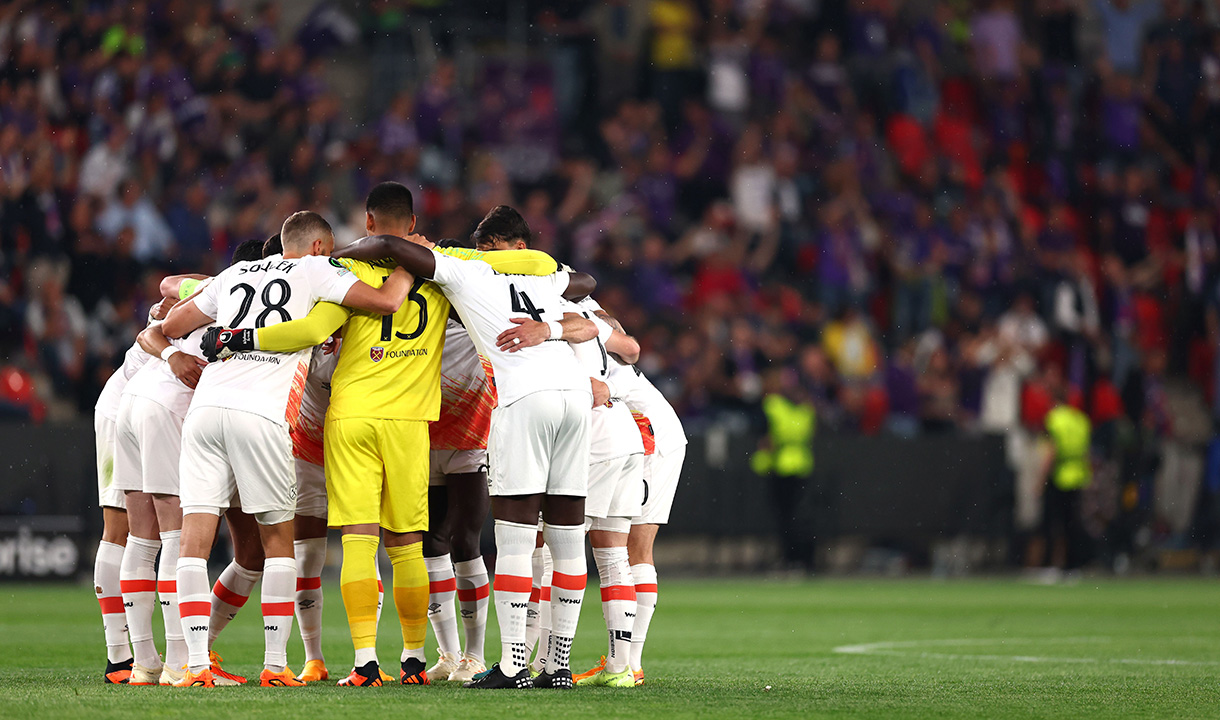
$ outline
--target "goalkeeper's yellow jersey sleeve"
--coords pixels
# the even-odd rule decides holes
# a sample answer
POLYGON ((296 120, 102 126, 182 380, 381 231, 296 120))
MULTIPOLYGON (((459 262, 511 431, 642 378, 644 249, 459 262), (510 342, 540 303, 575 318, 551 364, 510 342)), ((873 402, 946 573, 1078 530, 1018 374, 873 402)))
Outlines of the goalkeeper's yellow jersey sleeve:
POLYGON ((438 248, 437 252, 464 260, 478 260, 487 264, 495 271, 502 274, 532 275, 541 276, 550 275, 558 270, 558 264, 551 256, 541 251, 528 249, 485 252, 464 248, 438 248))
MULTIPOLYGON (((450 304, 435 283, 416 278, 405 301, 395 314, 383 316, 351 309, 344 328, 339 360, 331 383, 331 400, 328 417, 337 419, 358 417, 388 419, 436 421, 440 407, 440 368, 450 304)), ((379 288, 390 275, 393 263, 372 263, 340 258, 341 263, 361 280, 379 288)))
POLYGON ((258 346, 260 350, 275 352, 293 352, 320 344, 332 335, 346 322, 352 310, 344 306, 328 302, 320 302, 315 305, 305 318, 284 322, 258 329, 258 346))

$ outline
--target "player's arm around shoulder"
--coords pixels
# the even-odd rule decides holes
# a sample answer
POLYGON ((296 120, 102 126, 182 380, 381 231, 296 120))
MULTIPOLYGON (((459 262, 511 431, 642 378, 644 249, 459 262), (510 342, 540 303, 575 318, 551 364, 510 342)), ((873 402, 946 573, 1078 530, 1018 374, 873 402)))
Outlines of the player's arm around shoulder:
POLYGON ((501 274, 544 276, 553 275, 558 269, 558 264, 551 256, 544 252, 530 249, 508 250, 486 252, 465 248, 437 248, 436 252, 462 260, 477 260, 485 263, 494 271, 501 274))
POLYGON ((342 304, 348 307, 381 315, 394 314, 404 302, 414 280, 413 276, 401 267, 395 267, 380 286, 376 287, 362 279, 353 284, 344 296, 342 304))
POLYGON ((137 335, 137 342, 144 351, 165 360, 176 378, 188 388, 194 389, 201 377, 202 369, 207 366, 207 362, 199 358, 181 351, 173 345, 162 331, 160 324, 152 324, 137 335))
POLYGON ((390 235, 375 235, 363 238, 333 253, 332 257, 336 259, 353 259, 371 262, 389 259, 415 276, 431 279, 435 279, 437 256, 431 248, 432 244, 421 236, 413 235, 408 239, 390 235))
POLYGON ((497 338, 497 347, 502 351, 517 352, 524 348, 538 345, 550 339, 557 339, 572 343, 588 342, 598 336, 598 328, 593 322, 576 313, 566 312, 562 320, 546 322, 537 321, 527 318, 510 318, 510 322, 514 323, 514 327, 501 333, 497 338))
POLYGON ((293 352, 322 344, 344 325, 351 313, 350 309, 338 304, 327 302, 318 302, 305 317, 257 329, 254 349, 275 352, 293 352))

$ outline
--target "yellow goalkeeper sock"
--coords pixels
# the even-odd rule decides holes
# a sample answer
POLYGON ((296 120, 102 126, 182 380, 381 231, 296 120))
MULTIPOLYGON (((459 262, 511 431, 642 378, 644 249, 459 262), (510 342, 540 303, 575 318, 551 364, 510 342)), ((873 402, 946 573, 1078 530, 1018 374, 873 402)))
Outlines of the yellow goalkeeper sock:
POLYGON ((393 594, 402 629, 404 648, 404 660, 409 657, 425 660, 424 652, 429 594, 429 583, 421 542, 399 547, 386 547, 393 566, 393 594))
POLYGON ((355 666, 360 667, 371 661, 376 661, 376 647, 378 596, 378 583, 376 569, 376 555, 380 542, 376 535, 345 534, 342 539, 344 553, 341 568, 341 590, 355 652, 355 666))

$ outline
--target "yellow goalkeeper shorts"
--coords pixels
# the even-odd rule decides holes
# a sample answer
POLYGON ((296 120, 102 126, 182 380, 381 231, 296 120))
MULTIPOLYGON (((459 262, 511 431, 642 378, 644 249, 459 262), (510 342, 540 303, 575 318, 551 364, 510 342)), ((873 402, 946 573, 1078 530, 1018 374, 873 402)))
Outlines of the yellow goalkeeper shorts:
POLYGON ((326 419, 324 431, 324 448, 329 526, 334 527, 362 524, 378 524, 384 529, 398 533, 426 531, 428 526, 429 433, 427 421, 362 418, 326 419))

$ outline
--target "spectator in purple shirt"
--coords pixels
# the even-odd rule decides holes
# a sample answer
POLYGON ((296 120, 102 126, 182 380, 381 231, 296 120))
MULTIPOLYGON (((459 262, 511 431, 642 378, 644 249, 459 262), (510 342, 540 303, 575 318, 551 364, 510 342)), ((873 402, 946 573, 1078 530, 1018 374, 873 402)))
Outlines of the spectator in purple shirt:
POLYGON ((1020 24, 1011 0, 992 0, 986 3, 986 9, 975 13, 971 21, 971 38, 974 50, 975 68, 981 77, 999 80, 1010 80, 1016 77, 1020 69, 1019 60, 1019 51, 1022 40, 1020 24))
POLYGON ((825 207, 823 226, 817 235, 817 245, 821 251, 817 269, 822 303, 828 313, 835 314, 845 307, 857 307, 861 305, 869 289, 869 274, 858 230, 852 223, 845 206, 840 201, 825 207))
POLYGON ((930 261, 934 247, 939 241, 939 230, 935 228, 931 207, 925 202, 919 202, 916 207, 908 225, 895 230, 893 254, 891 263, 896 283, 893 310, 894 329, 898 338, 906 339, 922 332, 930 326, 933 300, 933 279, 939 269, 930 261))
POLYGON ((911 437, 919 433, 919 422, 920 400, 917 381, 917 373, 914 363, 916 340, 912 339, 898 347, 885 372, 885 385, 889 403, 889 416, 887 420, 887 427, 890 432, 901 437, 911 437))

